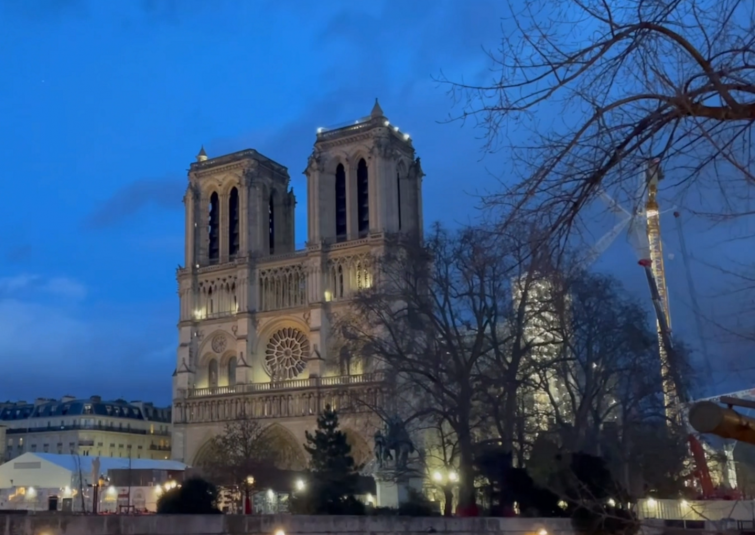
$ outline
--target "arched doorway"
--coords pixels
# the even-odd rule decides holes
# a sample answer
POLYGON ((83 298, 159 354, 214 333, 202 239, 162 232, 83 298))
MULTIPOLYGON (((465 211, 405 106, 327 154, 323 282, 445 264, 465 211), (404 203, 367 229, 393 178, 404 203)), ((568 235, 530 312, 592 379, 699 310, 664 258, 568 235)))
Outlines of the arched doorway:
POLYGON ((292 470, 296 471, 306 469, 308 463, 303 448, 299 443, 295 436, 287 429, 279 424, 272 424, 262 432, 262 437, 269 441, 269 446, 274 454, 273 456, 275 467, 284 470, 292 470))

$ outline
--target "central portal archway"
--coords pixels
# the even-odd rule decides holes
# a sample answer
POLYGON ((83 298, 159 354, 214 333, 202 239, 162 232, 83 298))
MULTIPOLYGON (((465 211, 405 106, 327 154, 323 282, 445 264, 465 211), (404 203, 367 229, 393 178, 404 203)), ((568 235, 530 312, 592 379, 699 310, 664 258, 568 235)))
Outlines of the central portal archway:
POLYGON ((261 437, 268 441, 272 452, 275 466, 280 469, 297 471, 306 469, 308 463, 303 448, 290 431, 281 425, 276 423, 271 425, 264 430, 261 437))

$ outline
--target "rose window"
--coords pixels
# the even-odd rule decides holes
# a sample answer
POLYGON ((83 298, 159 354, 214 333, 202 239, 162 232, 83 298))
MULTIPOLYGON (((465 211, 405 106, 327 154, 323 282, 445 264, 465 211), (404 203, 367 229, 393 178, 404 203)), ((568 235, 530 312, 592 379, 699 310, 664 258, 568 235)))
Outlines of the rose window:
POLYGON ((296 328, 284 328, 274 333, 270 338, 266 347, 264 363, 266 371, 273 379, 278 380, 292 379, 298 376, 306 366, 305 360, 309 355, 309 342, 306 336, 296 328))

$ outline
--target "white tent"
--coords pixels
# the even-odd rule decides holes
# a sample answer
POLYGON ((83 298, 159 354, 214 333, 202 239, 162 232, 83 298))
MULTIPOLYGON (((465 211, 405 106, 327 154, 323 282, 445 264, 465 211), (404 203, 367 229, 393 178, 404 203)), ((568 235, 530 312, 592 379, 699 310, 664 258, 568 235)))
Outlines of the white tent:
POLYGON ((109 470, 116 469, 151 470, 184 471, 187 466, 177 461, 162 460, 97 457, 28 452, 0 466, 0 489, 7 489, 17 487, 63 488, 71 485, 80 472, 82 480, 90 483, 97 477, 93 473, 93 461, 99 460, 99 475, 106 475, 109 470))

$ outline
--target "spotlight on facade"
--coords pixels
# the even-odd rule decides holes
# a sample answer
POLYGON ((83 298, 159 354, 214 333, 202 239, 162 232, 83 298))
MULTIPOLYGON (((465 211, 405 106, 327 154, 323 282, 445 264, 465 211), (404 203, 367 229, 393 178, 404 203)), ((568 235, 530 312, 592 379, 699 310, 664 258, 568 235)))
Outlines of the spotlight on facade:
POLYGON ((656 503, 657 503, 655 499, 652 498, 648 498, 646 503, 648 507, 655 507, 656 503))
POLYGON ((275 496, 274 490, 270 489, 267 491, 268 498, 272 500, 275 496))
POLYGON ((299 491, 303 491, 305 488, 305 484, 303 480, 300 479, 296 481, 296 490, 299 491))

